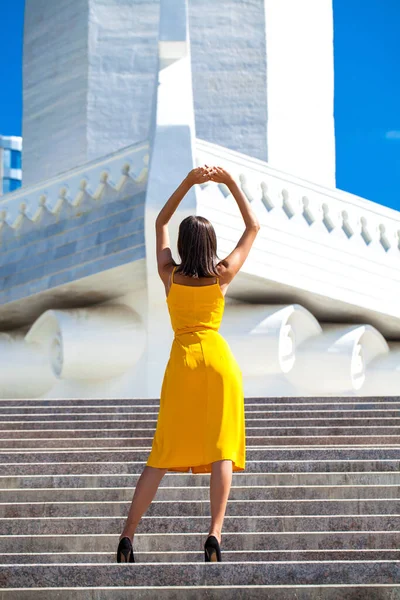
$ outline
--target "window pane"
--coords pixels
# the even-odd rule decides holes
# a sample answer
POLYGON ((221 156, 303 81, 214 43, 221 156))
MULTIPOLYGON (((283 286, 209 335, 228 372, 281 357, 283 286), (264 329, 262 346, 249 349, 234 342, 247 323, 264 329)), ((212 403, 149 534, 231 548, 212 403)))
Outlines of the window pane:
POLYGON ((8 149, 4 149, 3 152, 3 162, 4 168, 10 168, 11 162, 11 151, 8 149))
POLYGON ((13 150, 11 152, 11 168, 16 169, 21 169, 21 154, 19 151, 13 150))
POLYGON ((4 178, 3 181, 3 194, 5 194, 9 192, 10 190, 10 179, 6 178, 4 178))
POLYGON ((6 178, 4 178, 3 181, 3 194, 5 194, 9 192, 11 192, 21 187, 21 182, 18 180, 6 178))
POLYGON ((21 183, 19 180, 11 179, 10 180, 10 192, 15 190, 21 187, 21 183))

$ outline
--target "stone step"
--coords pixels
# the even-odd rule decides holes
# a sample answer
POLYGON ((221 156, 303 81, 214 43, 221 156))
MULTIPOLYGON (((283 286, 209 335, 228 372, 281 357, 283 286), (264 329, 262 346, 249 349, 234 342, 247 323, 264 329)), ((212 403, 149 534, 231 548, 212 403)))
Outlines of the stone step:
MULTIPOLYGON (((73 413, 81 413, 100 412, 104 413, 117 412, 134 412, 138 414, 148 412, 153 413, 159 410, 159 402, 145 400, 140 404, 121 399, 113 402, 104 400, 94 404, 90 399, 79 401, 72 400, 68 402, 55 400, 44 400, 30 401, 24 400, 6 401, 0 400, 0 414, 6 414, 13 413, 20 414, 26 411, 39 414, 49 412, 58 414, 73 413)), ((328 412, 390 411, 397 412, 400 407, 400 402, 364 402, 356 399, 351 402, 345 400, 334 402, 329 400, 324 403, 311 401, 306 403, 287 402, 283 399, 280 403, 267 400, 260 402, 244 402, 245 412, 269 412, 286 413, 319 412, 323 413, 328 412)))
MULTIPOLYGON (((224 562, 279 561, 372 561, 400 561, 400 550, 381 549, 377 550, 313 550, 309 551, 299 549, 284 551, 253 550, 241 551, 228 551, 221 545, 224 562)), ((1 565, 61 564, 66 563, 70 564, 91 563, 112 564, 116 562, 116 548, 108 553, 97 549, 91 553, 86 552, 44 553, 40 554, 30 553, 17 553, 1 554, 1 565)), ((139 563, 190 562, 199 563, 204 562, 204 550, 178 550, 166 552, 155 551, 139 552, 134 548, 135 562, 139 563)))
MULTIPOLYGON (((400 484, 390 485, 371 485, 314 485, 282 486, 252 485, 244 486, 232 485, 229 496, 229 501, 244 500, 278 500, 282 501, 327 499, 332 500, 400 499, 400 484)), ((116 502, 131 501, 133 492, 132 487, 118 487, 110 488, 98 487, 96 488, 39 488, 17 489, 0 489, 0 503, 9 503, 30 502, 34 503, 77 502, 116 502)), ((210 493, 209 486, 191 486, 189 482, 186 486, 179 485, 168 487, 159 486, 155 499, 164 501, 181 500, 208 500, 210 493)))
MULTIPOLYGON (((320 516, 331 515, 397 515, 400 511, 400 498, 360 499, 337 499, 323 498, 311 500, 305 499, 294 499, 272 500, 256 498, 258 499, 229 499, 226 516, 236 516, 243 515, 256 517, 265 515, 272 516, 316 515, 320 516)), ((28 518, 65 517, 79 518, 84 517, 122 517, 128 513, 130 501, 113 500, 109 501, 78 501, 70 502, 66 501, 52 502, 18 502, 0 503, 0 519, 24 519, 28 518)), ((146 512, 146 516, 165 517, 198 517, 211 513, 209 500, 178 499, 166 500, 154 499, 146 512)))
POLYGON ((1 567, 0 575, 3 588, 34 587, 45 587, 50 584, 54 588, 66 586, 71 587, 75 585, 84 586, 132 586, 133 579, 136 586, 204 586, 215 585, 219 586, 255 585, 308 585, 335 584, 339 581, 361 584, 365 583, 386 584, 400 583, 399 561, 381 561, 274 561, 217 563, 213 564, 184 562, 178 561, 174 563, 116 564, 5 565, 1 567))
MULTIPOLYGON (((141 460, 145 462, 150 450, 150 448, 118 448, 95 450, 88 448, 84 450, 57 450, 53 449, 39 450, 12 450, 0 453, 0 464, 8 462, 12 464, 18 462, 75 462, 78 458, 86 462, 97 462, 101 461, 114 462, 120 462, 123 458, 127 462, 141 460)), ((246 450, 246 457, 250 460, 260 460, 268 458, 270 460, 286 460, 291 459, 300 460, 351 459, 355 460, 362 459, 400 459, 400 447, 386 448, 344 448, 333 448, 329 447, 323 448, 301 447, 253 448, 246 450)))
MULTIPOLYGON (((400 585, 394 583, 386 584, 372 584, 368 583, 356 584, 313 584, 301 585, 283 584, 275 585, 267 584, 253 585, 218 585, 205 583, 204 585, 163 586, 156 584, 157 600, 202 600, 206 598, 210 600, 347 600, 396 600, 400 597, 400 585)), ((103 586, 68 587, 68 581, 64 581, 66 587, 38 587, 26 589, 18 588, 1 589, 0 600, 55 600, 68 600, 72 597, 77 600, 138 600, 155 600, 154 586, 103 586)), ((210 566, 204 568, 210 570, 210 566)))
MULTIPOLYGON (((57 432, 63 432, 64 436, 70 432, 74 434, 70 437, 82 436, 82 432, 92 431, 97 434, 100 428, 104 434, 106 430, 114 436, 116 431, 124 432, 124 436, 135 433, 140 436, 147 435, 154 435, 156 425, 151 421, 69 421, 57 422, 47 421, 39 422, 35 421, 29 422, 6 422, 0 423, 0 439, 9 438, 11 432, 17 433, 24 432, 35 432, 44 434, 47 438, 50 431, 57 432)), ((380 425, 330 425, 308 426, 307 424, 291 426, 277 426, 261 425, 262 420, 254 420, 253 424, 246 421, 246 434, 256 436, 328 436, 334 435, 341 436, 366 435, 400 435, 400 426, 380 425)))
MULTIPOLYGON (((96 451, 91 449, 81 450, 57 450, 51 449, 31 451, 15 450, 0 453, 0 465, 6 465, 44 463, 75 463, 80 462, 91 463, 127 463, 139 461, 145 463, 151 448, 147 448, 118 448, 109 450, 105 449, 96 451)), ((362 460, 400 460, 400 447, 390 448, 360 448, 354 447, 346 448, 328 447, 324 448, 314 447, 307 448, 301 447, 296 448, 284 447, 263 449, 255 448, 246 449, 246 460, 253 461, 308 461, 347 460, 351 461, 362 460)))
MULTIPOLYGON (((316 455, 303 455, 303 457, 277 456, 274 448, 275 453, 269 460, 263 450, 254 450, 252 457, 250 454, 252 449, 247 450, 246 469, 247 473, 318 472, 334 471, 339 472, 356 471, 360 472, 387 471, 399 471, 400 463, 399 457, 385 458, 373 457, 375 452, 371 451, 371 455, 343 458, 338 455, 326 455, 320 458, 316 455), (259 458, 253 454, 258 453, 259 458)), ((91 460, 83 455, 69 456, 72 460, 63 461, 56 457, 54 461, 46 461, 45 453, 40 461, 32 462, 22 462, 13 456, 13 462, 0 463, 0 470, 3 475, 25 475, 104 474, 127 474, 140 473, 145 465, 145 461, 138 456, 132 456, 129 461, 125 455, 119 457, 123 460, 117 461, 107 460, 107 456, 99 457, 99 460, 91 460)), ((147 451, 144 456, 148 456, 147 451)))
MULTIPOLYGON (((400 404, 400 397, 392 396, 388 397, 384 396, 352 396, 354 397, 331 396, 327 395, 322 397, 304 396, 306 397, 285 397, 281 396, 271 397, 245 397, 244 402, 245 406, 253 404, 264 404, 288 406, 289 405, 298 406, 310 404, 311 405, 339 404, 343 405, 354 404, 366 406, 373 404, 381 405, 386 404, 400 404)), ((46 406, 50 405, 69 406, 99 406, 103 405, 108 406, 120 405, 135 406, 148 406, 159 405, 161 399, 157 398, 100 398, 80 399, 59 398, 55 399, 0 399, 0 406, 19 406, 23 405, 32 406, 46 406)))
MULTIPOLYGON (((23 425, 25 429, 31 426, 36 429, 38 424, 46 427, 50 425, 62 425, 64 429, 76 425, 81 426, 101 423, 108 427, 115 424, 124 423, 129 424, 130 429, 155 429, 157 422, 157 414, 150 414, 136 415, 132 413, 125 415, 121 413, 106 414, 97 413, 93 415, 88 414, 80 415, 71 414, 61 415, 1 415, 0 425, 1 429, 19 429, 23 425)), ((262 428, 287 428, 291 429, 336 427, 341 428, 391 426, 400 430, 400 416, 379 417, 375 416, 357 416, 353 418, 346 416, 335 418, 327 416, 315 418, 306 415, 301 417, 273 416, 268 417, 263 414, 251 412, 246 414, 245 423, 251 428, 257 427, 262 428)))
POLYGON ((137 565, 117 565, 116 550, 136 484, 150 452, 159 410, 159 399, 87 400, 0 400, 0 600, 57 599, 79 597, 87 599, 154 598, 154 591, 161 598, 260 598, 314 600, 331 597, 337 600, 349 592, 359 598, 400 598, 400 397, 298 398, 246 398, 246 471, 233 473, 232 486, 224 522, 221 548, 225 567, 209 567, 204 562, 204 544, 210 523, 209 474, 167 472, 153 501, 141 520, 133 542, 137 565))
MULTIPOLYGON (((353 531, 277 531, 259 532, 249 531, 235 532, 223 531, 221 549, 230 552, 268 552, 329 551, 360 551, 369 552, 382 550, 399 552, 400 542, 400 531, 353 531)), ((74 534, 69 533, 61 535, 44 534, 32 535, 19 534, 13 537, 5 535, 0 536, 0 554, 15 553, 39 553, 43 554, 56 553, 85 553, 100 552, 111 553, 116 551, 119 539, 119 533, 97 534, 91 532, 84 534, 80 533, 74 534)), ((207 529, 199 533, 188 532, 146 533, 136 532, 134 538, 134 551, 149 554, 156 552, 166 553, 182 551, 187 552, 196 552, 201 549, 207 537, 207 529)))
MULTIPOLYGON (((0 439, 0 452, 16 450, 25 450, 51 448, 55 450, 83 450, 88 449, 97 450, 119 448, 151 448, 153 436, 141 437, 137 436, 127 437, 75 437, 71 440, 72 436, 63 438, 57 437, 50 438, 38 437, 33 438, 16 436, 16 432, 12 432, 13 438, 0 439)), ((310 446, 329 447, 333 446, 338 447, 342 446, 349 447, 400 447, 400 435, 383 436, 378 435, 342 436, 337 435, 329 436, 312 436, 308 437, 296 436, 256 436, 246 435, 246 448, 259 447, 290 447, 297 446, 306 447, 310 446)))
MULTIPOLYGON (((151 407, 113 406, 111 407, 46 407, 0 408, 0 421, 7 420, 18 420, 23 417, 37 420, 50 417, 61 419, 68 417, 81 419, 98 417, 105 418, 111 415, 117 418, 122 415, 137 419, 157 418, 159 407, 151 407)), ((279 408, 263 407, 259 405, 246 406, 245 413, 247 418, 299 419, 310 418, 321 419, 330 418, 342 419, 353 418, 400 418, 400 404, 397 409, 376 407, 372 409, 359 408, 327 409, 309 409, 305 407, 288 410, 289 407, 279 408)))
MULTIPOLYGON (((256 460, 246 459, 246 472, 251 473, 295 473, 328 472, 332 471, 341 472, 350 472, 398 471, 400 467, 400 459, 364 460, 360 459, 350 460, 284 460, 280 461, 256 460)), ((141 473, 145 465, 144 461, 99 462, 78 462, 60 462, 48 463, 44 462, 30 463, 16 463, 0 464, 1 477, 5 475, 11 476, 26 475, 62 475, 105 474, 109 475, 141 473)))
MULTIPOLYGON (((144 438, 153 438, 156 427, 150 428, 140 428, 130 429, 125 427, 120 428, 118 423, 118 427, 112 428, 100 426, 96 428, 94 427, 82 428, 80 427, 63 429, 56 427, 54 429, 48 428, 44 428, 0 430, 0 445, 3 440, 46 439, 89 439, 144 438)), ((307 439, 319 437, 328 438, 332 436, 332 432, 327 429, 320 431, 311 430, 313 435, 308 435, 306 430, 295 430, 286 435, 284 433, 284 429, 275 429, 272 434, 268 428, 249 427, 247 424, 246 429, 246 438, 252 439, 255 437, 265 438, 269 437, 278 438, 286 437, 287 438, 307 439)), ((361 433, 357 434, 354 427, 349 430, 334 428, 333 437, 338 438, 361 437, 359 438, 372 437, 390 437, 379 427, 377 433, 363 426, 361 433)), ((398 433, 394 437, 400 436, 400 428, 395 428, 398 433)))
MULTIPOLYGON (((364 486, 377 485, 400 485, 400 471, 352 471, 334 472, 330 470, 325 472, 280 472, 276 473, 260 472, 250 473, 246 471, 233 473, 232 485, 249 486, 266 485, 279 487, 312 485, 317 486, 360 485, 364 486)), ((36 475, 17 475, 13 474, 8 476, 0 475, 0 488, 5 490, 20 489, 20 490, 49 488, 54 489, 66 488, 79 490, 87 488, 98 487, 105 490, 114 487, 127 487, 133 490, 141 473, 140 469, 137 474, 84 474, 44 475, 40 473, 36 475)), ((167 472, 161 481, 159 490, 166 486, 209 486, 210 480, 210 474, 175 473, 167 472)))
MULTIPOLYGON (((337 515, 286 515, 282 516, 272 515, 226 515, 224 522, 224 532, 241 531, 245 532, 310 531, 383 531, 400 529, 400 514, 389 514, 365 515, 356 514, 337 515)), ((0 518, 0 535, 38 535, 43 534, 60 535, 76 533, 111 533, 122 530, 126 518, 125 516, 68 517, 0 518)), ((149 533, 168 533, 180 531, 185 533, 206 532, 210 522, 210 514, 204 504, 204 512, 202 516, 193 515, 189 516, 183 515, 151 516, 148 512, 143 516, 138 529, 149 533)))
MULTIPOLYGON (((41 449, 45 448, 64 449, 90 449, 134 448, 151 449, 154 433, 148 431, 131 433, 125 430, 119 431, 115 430, 105 431, 71 431, 62 432, 62 437, 58 437, 60 433, 49 431, 0 432, 0 451, 24 449, 41 449), (99 438, 99 433, 103 435, 99 438)), ((393 447, 398 448, 400 444, 400 436, 370 435, 353 436, 327 435, 305 437, 299 436, 256 436, 246 433, 246 444, 248 448, 261 447, 305 447, 352 447, 393 447)))

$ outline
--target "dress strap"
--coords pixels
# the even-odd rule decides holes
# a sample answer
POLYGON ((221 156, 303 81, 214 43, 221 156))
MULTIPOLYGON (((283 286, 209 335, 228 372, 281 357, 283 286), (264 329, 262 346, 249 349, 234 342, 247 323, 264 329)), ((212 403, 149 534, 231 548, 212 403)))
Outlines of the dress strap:
POLYGON ((168 295, 173 283, 174 283, 173 278, 173 276, 175 272, 176 267, 175 265, 169 276, 169 282, 168 291, 168 295))
POLYGON ((174 278, 175 271, 177 267, 177 266, 176 264, 173 268, 173 269, 170 276, 170 286, 173 283, 175 283, 173 278, 174 278))

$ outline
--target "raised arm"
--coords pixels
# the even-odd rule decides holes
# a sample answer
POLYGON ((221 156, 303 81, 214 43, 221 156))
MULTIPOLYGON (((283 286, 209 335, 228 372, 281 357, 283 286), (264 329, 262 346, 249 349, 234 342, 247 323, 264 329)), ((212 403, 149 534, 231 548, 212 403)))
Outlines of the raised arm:
POLYGON ((209 180, 209 176, 208 169, 203 167, 198 167, 189 172, 161 209, 155 221, 156 237, 156 250, 158 273, 164 282, 168 277, 171 266, 173 262, 172 254, 170 246, 170 240, 168 228, 168 223, 176 210, 179 204, 193 185, 209 180))
POLYGON ((222 262, 224 269, 223 279, 227 283, 231 281, 240 269, 247 258, 260 227, 259 221, 250 204, 231 174, 221 167, 212 167, 209 171, 210 180, 227 185, 237 203, 245 224, 245 230, 234 249, 222 262))

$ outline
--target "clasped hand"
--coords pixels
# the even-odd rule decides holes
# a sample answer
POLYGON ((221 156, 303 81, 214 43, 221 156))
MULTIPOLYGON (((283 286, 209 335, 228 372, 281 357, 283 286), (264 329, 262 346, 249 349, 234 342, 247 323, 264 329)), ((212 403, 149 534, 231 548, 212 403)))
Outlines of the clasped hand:
POLYGON ((212 166, 204 165, 203 167, 199 167, 195 168, 188 173, 187 179, 191 185, 205 183, 203 182, 211 181, 219 183, 224 183, 227 185, 233 181, 232 175, 223 168, 218 166, 212 166))

